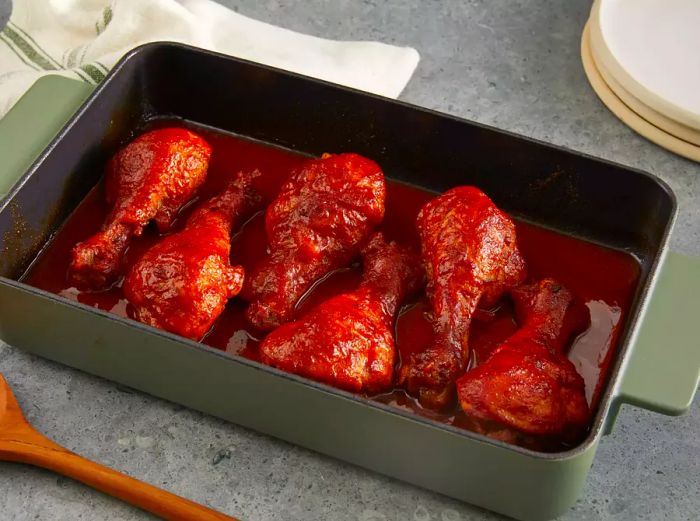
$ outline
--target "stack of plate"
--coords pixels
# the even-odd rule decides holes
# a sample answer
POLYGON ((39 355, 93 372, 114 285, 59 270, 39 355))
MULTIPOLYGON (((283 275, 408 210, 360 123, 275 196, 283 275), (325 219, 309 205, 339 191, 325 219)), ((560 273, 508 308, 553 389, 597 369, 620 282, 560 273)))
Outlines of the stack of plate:
POLYGON ((581 52, 585 71, 592 86, 605 105, 620 119, 644 137, 673 152, 700 162, 700 0, 596 0, 582 38, 581 52))

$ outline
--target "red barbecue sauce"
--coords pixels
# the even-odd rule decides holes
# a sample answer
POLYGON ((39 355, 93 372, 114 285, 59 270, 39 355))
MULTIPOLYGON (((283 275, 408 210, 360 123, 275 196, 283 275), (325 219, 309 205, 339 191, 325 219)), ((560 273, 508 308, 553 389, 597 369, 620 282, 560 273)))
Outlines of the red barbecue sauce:
MULTIPOLYGON (((588 305, 591 313, 591 327, 573 342, 569 355, 586 382, 587 396, 594 409, 627 310, 640 272, 638 263, 631 255, 602 247, 517 220, 518 243, 527 262, 530 278, 555 277, 588 305)), ((98 230, 108 211, 103 198, 103 186, 99 183, 84 199, 33 263, 24 277, 24 282, 67 298, 123 316, 130 317, 130 306, 123 296, 121 282, 109 290, 97 293, 80 292, 69 284, 66 276, 71 248, 98 230)), ((180 214, 173 229, 181 227, 198 200, 208 197, 224 187, 226 181, 241 170, 259 169, 264 175, 265 199, 271 201, 293 167, 303 162, 307 157, 291 151, 192 125, 212 145, 213 151, 207 179, 194 200, 180 214)), ((379 228, 388 238, 420 248, 414 219, 422 205, 434 197, 434 193, 388 179, 385 220, 379 228)), ((542 450, 561 450, 567 447, 559 440, 534 440, 505 429, 469 418, 455 405, 453 409, 439 413, 424 409, 400 388, 371 398, 443 422, 542 450)), ((263 335, 246 323, 243 314, 246 302, 234 297, 202 342, 213 347, 254 360, 258 360, 258 344, 263 335)), ((506 300, 495 310, 481 310, 470 331, 471 363, 475 365, 484 360, 495 347, 517 329, 511 304, 506 300)), ((397 347, 402 358, 430 341, 431 327, 425 315, 430 309, 424 293, 416 296, 402 308, 396 325, 397 347)), ((233 232, 231 261, 249 270, 265 253, 267 247, 263 211, 233 232)), ((301 300, 298 306, 300 315, 333 295, 354 289, 361 279, 361 266, 357 265, 337 271, 316 284, 301 300)), ((141 237, 134 240, 126 255, 124 271, 160 237, 154 227, 150 225, 141 237)))

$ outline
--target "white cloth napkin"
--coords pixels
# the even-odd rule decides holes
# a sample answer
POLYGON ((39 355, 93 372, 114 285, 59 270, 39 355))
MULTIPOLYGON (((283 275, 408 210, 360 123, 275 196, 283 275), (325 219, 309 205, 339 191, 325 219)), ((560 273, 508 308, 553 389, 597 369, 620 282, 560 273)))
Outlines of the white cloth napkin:
POLYGON ((418 65, 419 55, 415 49, 372 42, 340 42, 304 35, 245 17, 210 0, 15 0, 9 24, 0 32, 0 118, 4 115, 20 96, 41 76, 56 73, 91 83, 99 83, 119 58, 135 46, 148 42, 168 40, 186 43, 389 97, 398 97, 418 65))

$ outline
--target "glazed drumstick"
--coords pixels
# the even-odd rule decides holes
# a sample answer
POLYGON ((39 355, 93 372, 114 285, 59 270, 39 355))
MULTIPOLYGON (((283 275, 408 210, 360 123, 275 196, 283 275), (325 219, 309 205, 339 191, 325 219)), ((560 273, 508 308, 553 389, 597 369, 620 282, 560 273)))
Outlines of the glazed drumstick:
POLYGON ((292 319, 296 303, 312 284, 333 270, 348 265, 358 253, 377 223, 381 221, 384 213, 385 187, 384 174, 375 162, 355 154, 325 155, 321 158, 307 161, 294 171, 266 212, 266 229, 269 242, 269 254, 252 271, 245 284, 244 295, 251 303, 245 314, 252 325, 264 330, 270 330, 292 319))
POLYGON ((546 278, 537 283, 525 284, 517 287, 510 291, 510 295, 515 307, 516 316, 521 328, 505 342, 511 345, 525 339, 528 344, 536 343, 546 348, 552 353, 565 355, 573 337, 587 328, 590 323, 590 312, 584 303, 574 297, 569 290, 556 281, 550 278, 546 278))
POLYGON ((144 323, 197 340, 201 339, 221 313, 229 299, 238 294, 243 284, 244 273, 242 266, 231 266, 229 260, 231 242, 230 233, 233 226, 250 216, 259 204, 260 198, 251 183, 260 174, 256 171, 238 175, 223 192, 200 205, 191 215, 182 231, 168 236, 150 248, 132 267, 126 277, 123 286, 124 294, 133 307, 134 317, 144 323))
POLYGON ((167 230, 177 211, 189 200, 205 178, 211 151, 210 146, 196 134, 183 128, 165 128, 148 132, 140 136, 116 154, 108 164, 105 180, 106 200, 112 208, 100 232, 73 247, 69 269, 69 277, 79 288, 99 290, 111 285, 118 277, 122 258, 132 237, 140 235, 143 229, 151 220, 155 220, 160 231, 167 230))
POLYGON ((400 369, 400 382, 428 408, 442 408, 454 398, 454 381, 466 370, 468 358, 468 334, 471 321, 478 304, 491 307, 504 292, 522 282, 526 275, 525 264, 516 244, 515 226, 509 217, 495 206, 485 194, 476 188, 466 186, 452 189, 429 202, 421 209, 417 219, 417 226, 421 241, 423 261, 428 279, 427 294, 433 307, 433 341, 424 351, 413 353, 400 369))
POLYGON ((386 243, 380 233, 374 235, 362 252, 364 267, 363 281, 356 291, 339 295, 322 303, 298 321, 282 325, 266 337, 260 347, 261 360, 266 364, 350 391, 375 393, 390 388, 392 384, 395 359, 394 320, 401 303, 406 296, 417 289, 423 278, 419 257, 411 251, 394 243, 386 243))
POLYGON ((512 294, 521 328, 494 351, 487 361, 462 376, 457 383, 459 403, 467 414, 481 419, 494 421, 525 433, 539 435, 562 435, 576 440, 585 429, 590 415, 585 395, 584 381, 563 353, 572 337, 585 329, 590 321, 588 309, 573 297, 568 290, 552 279, 546 280, 517 288, 512 294))

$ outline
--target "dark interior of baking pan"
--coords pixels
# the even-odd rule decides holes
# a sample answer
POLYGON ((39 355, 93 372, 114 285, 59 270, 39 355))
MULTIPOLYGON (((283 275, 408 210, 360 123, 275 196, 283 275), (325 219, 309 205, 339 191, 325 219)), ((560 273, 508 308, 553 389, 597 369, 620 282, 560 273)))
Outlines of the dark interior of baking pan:
MULTIPOLYGON (((138 131, 155 119, 176 118, 312 155, 328 152, 353 151, 379 162, 387 177, 438 192, 464 183, 479 186, 501 207, 517 217, 569 235, 634 254, 642 268, 628 318, 633 319, 665 242, 675 210, 673 195, 658 180, 640 172, 476 124, 295 75, 176 44, 153 44, 137 49, 118 66, 21 181, 0 208, 0 236, 4 253, 0 259, 0 275, 17 281, 48 240, 101 177, 106 160, 138 131)), ((619 336, 623 346, 628 327, 619 336)))

